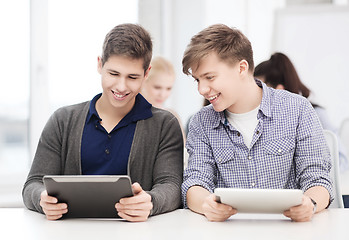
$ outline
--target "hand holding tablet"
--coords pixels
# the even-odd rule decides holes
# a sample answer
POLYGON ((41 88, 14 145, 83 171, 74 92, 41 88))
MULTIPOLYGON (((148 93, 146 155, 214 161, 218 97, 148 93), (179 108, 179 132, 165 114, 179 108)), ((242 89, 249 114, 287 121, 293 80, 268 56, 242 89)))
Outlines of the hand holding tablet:
POLYGON ((224 188, 216 188, 214 192, 219 202, 229 205, 236 209, 238 213, 282 213, 287 210, 302 203, 303 192, 298 189, 246 189, 224 188))
POLYGON ((54 175, 50 176, 44 176, 43 180, 47 191, 48 195, 57 198, 59 203, 66 203, 68 206, 68 212, 64 216, 65 218, 72 217, 106 218, 115 218, 119 217, 115 208, 115 205, 121 198, 133 196, 130 178, 127 176, 119 176, 115 175, 111 176, 100 176, 96 175, 92 176, 82 175, 76 175, 72 176, 68 175, 54 175))

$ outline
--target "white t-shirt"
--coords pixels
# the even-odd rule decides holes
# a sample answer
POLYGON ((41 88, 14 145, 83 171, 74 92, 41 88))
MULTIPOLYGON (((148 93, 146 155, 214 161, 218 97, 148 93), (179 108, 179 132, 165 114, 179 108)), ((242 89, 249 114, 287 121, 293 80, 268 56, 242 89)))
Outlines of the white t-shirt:
POLYGON ((258 107, 249 112, 244 113, 240 114, 232 113, 227 110, 226 111, 226 115, 227 119, 232 126, 241 133, 242 136, 245 144, 249 149, 250 147, 254 133, 254 131, 258 123, 257 115, 259 110, 260 105, 258 107))

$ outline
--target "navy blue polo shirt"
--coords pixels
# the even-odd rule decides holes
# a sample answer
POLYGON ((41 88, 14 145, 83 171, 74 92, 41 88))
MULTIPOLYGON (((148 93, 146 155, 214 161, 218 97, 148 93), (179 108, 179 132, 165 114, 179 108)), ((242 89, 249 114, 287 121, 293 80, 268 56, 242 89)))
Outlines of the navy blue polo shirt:
POLYGON ((109 134, 100 123, 101 119, 98 114, 95 107, 96 101, 100 98, 101 94, 98 94, 92 99, 82 135, 81 152, 82 175, 123 175, 127 174, 127 168, 129 155, 133 139, 137 121, 152 117, 151 107, 152 105, 140 94, 137 95, 135 99, 135 104, 132 109, 114 128, 109 134))

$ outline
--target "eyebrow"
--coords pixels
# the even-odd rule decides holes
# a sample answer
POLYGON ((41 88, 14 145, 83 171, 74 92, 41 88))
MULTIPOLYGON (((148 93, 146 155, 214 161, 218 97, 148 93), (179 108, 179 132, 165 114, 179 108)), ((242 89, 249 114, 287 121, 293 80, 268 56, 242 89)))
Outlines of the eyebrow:
MULTIPOLYGON (((133 73, 129 74, 126 75, 137 77, 142 76, 141 74, 133 73)), ((107 69, 108 71, 113 72, 119 74, 121 73, 117 71, 112 69, 107 69)))
MULTIPOLYGON (((208 72, 201 74, 199 77, 201 78, 211 74, 215 74, 215 72, 208 72)), ((192 77, 196 79, 198 78, 193 75, 192 76, 192 77)))

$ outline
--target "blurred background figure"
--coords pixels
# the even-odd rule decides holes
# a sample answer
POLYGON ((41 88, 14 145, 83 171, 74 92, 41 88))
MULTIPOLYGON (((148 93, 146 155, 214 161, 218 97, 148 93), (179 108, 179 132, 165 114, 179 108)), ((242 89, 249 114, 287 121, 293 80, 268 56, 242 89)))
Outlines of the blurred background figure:
POLYGON ((165 107, 165 103, 171 94, 176 77, 174 68, 172 63, 166 59, 160 56, 152 58, 151 65, 151 69, 149 73, 148 77, 144 82, 142 88, 141 93, 146 99, 150 103, 155 107, 167 110, 171 112, 178 120, 181 126, 184 142, 186 138, 184 133, 181 120, 177 112, 172 109, 165 107))
MULTIPOLYGON (((294 66, 289 58, 285 54, 277 52, 271 56, 269 60, 261 62, 260 64, 255 67, 254 76, 267 84, 267 85, 276 89, 283 89, 303 96, 308 99, 311 93, 311 92, 301 81, 294 66)), ((342 172, 348 169, 348 161, 346 153, 341 143, 337 133, 337 128, 333 126, 324 108, 316 104, 311 102, 319 118, 323 128, 329 130, 333 132, 337 135, 339 146, 339 155, 340 169, 342 172)))
POLYGON ((164 108, 164 104, 170 95, 171 94, 175 79, 175 73, 174 68, 171 62, 162 57, 159 56, 154 58, 151 62, 151 68, 148 79, 144 83, 141 93, 152 105, 158 108, 164 108))

